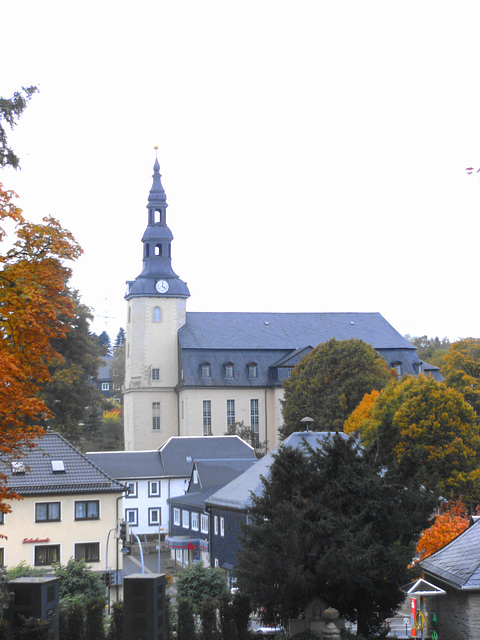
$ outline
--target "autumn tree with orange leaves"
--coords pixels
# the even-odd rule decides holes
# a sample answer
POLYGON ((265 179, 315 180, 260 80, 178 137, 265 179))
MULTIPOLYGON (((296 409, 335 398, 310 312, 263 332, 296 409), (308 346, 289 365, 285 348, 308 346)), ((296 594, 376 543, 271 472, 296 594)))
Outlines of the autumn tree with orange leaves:
MULTIPOLYGON (((49 378, 49 366, 59 358, 52 345, 52 340, 65 336, 69 327, 65 319, 73 317, 75 306, 69 295, 67 286, 71 272, 64 262, 74 260, 81 254, 81 249, 69 231, 63 229, 57 220, 51 217, 45 218, 41 224, 32 223, 26 220, 20 208, 15 205, 16 194, 3 188, 0 183, 0 248, 5 244, 8 229, 9 248, 0 252, 0 461, 4 465, 21 456, 26 447, 34 447, 35 439, 43 432, 40 426, 49 416, 48 409, 40 397, 41 390, 49 378)), ((5 501, 16 497, 7 488, 4 475, 0 466, 0 511, 7 512, 10 508, 5 501)))
POLYGON ((427 529, 423 531, 416 547, 417 553, 417 557, 416 562, 420 561, 442 548, 467 529, 470 523, 470 519, 467 513, 462 499, 447 502, 441 511, 435 518, 434 523, 427 529))

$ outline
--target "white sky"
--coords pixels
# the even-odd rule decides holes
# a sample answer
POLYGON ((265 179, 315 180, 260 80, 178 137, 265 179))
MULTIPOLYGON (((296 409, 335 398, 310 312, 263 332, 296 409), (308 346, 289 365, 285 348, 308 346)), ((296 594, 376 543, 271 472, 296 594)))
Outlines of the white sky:
POLYGON ((36 220, 50 212, 74 233, 85 254, 74 266, 73 283, 98 316, 92 328, 99 333, 106 328, 113 340, 126 319, 125 280, 133 280, 142 270, 141 238, 147 222, 146 208, 156 144, 169 206, 166 219, 174 235, 173 268, 190 287, 189 310, 236 311, 379 311, 402 334, 457 337, 479 336, 479 235, 480 179, 466 174, 466 166, 480 167, 480 2, 444 1, 200 0, 87 1, 79 3, 43 0, 2 2, 0 96, 9 97, 18 87, 37 83, 40 89, 9 139, 21 159, 22 171, 1 171, 0 180, 18 193, 26 216, 36 220))

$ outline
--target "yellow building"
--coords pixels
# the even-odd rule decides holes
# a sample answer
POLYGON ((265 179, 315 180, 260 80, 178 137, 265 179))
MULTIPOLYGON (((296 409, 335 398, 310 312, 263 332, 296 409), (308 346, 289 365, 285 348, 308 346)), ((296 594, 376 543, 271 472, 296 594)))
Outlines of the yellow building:
POLYGON ((0 532, 4 536, 0 541, 0 561, 3 566, 12 567, 23 561, 30 566, 48 568, 55 562, 66 564, 70 558, 85 559, 88 566, 94 571, 121 570, 123 565, 115 532, 118 521, 121 517, 121 500, 125 487, 102 471, 57 433, 48 433, 38 439, 36 448, 26 450, 24 458, 6 464, 3 470, 7 476, 8 487, 20 495, 22 500, 11 500, 12 513, 2 514, 0 532))

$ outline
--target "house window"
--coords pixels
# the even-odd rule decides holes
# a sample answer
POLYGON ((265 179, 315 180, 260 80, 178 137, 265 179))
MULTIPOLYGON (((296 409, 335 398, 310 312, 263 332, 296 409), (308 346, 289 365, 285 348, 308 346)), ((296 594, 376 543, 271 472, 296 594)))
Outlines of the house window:
POLYGON ((187 529, 190 528, 190 515, 189 511, 185 510, 182 510, 182 527, 187 529))
POLYGON ((154 307, 153 312, 153 322, 160 322, 161 320, 161 311, 159 307, 154 307))
POLYGON ((198 473, 197 469, 194 469, 193 472, 193 484, 198 484, 198 473))
POLYGON ((191 517, 191 529, 195 531, 199 531, 199 514, 196 512, 192 512, 191 517))
POLYGON ((210 372, 210 364, 208 363, 204 363, 203 365, 202 363, 201 370, 202 378, 209 378, 211 377, 210 372))
POLYGON ((151 526, 157 525, 158 527, 161 523, 161 509, 156 507, 154 508, 149 508, 148 512, 149 524, 151 526))
POLYGON ((217 535, 218 535, 218 516, 215 515, 214 518, 214 534, 217 535))
POLYGON ((0 524, 4 524, 4 515, 6 515, 2 512, 0 512, 0 524))
POLYGON ((250 414, 251 426, 257 440, 258 442, 259 434, 259 403, 258 399, 250 399, 250 414))
POLYGON ((131 509, 126 509, 125 512, 125 519, 127 523, 131 526, 138 526, 138 510, 137 508, 133 508, 131 509))
POLYGON ((248 365, 248 377, 251 378, 256 378, 258 374, 257 365, 256 363, 252 363, 248 365))
POLYGON ((161 495, 160 486, 160 482, 158 481, 149 481, 149 496, 152 497, 159 496, 161 495))
POLYGON ((88 520, 99 519, 99 500, 93 500, 89 501, 75 501, 75 520, 88 520))
POLYGON ((102 385, 102 391, 108 391, 110 388, 110 386, 108 382, 103 382, 102 385))
POLYGON ((173 515, 174 525, 180 526, 181 521, 180 520, 180 509, 178 508, 174 508, 173 511, 173 515))
POLYGON ((398 377, 401 377, 402 375, 402 363, 398 362, 396 362, 392 364, 392 365, 398 377))
POLYGON ((4 567, 5 566, 4 559, 4 548, 0 548, 0 567, 4 567))
POLYGON ((234 376, 234 367, 232 363, 227 363, 225 366, 225 378, 230 379, 232 379, 234 376))
POLYGON ((180 563, 184 562, 183 561, 183 558, 182 549, 176 549, 176 561, 180 563))
POLYGON ((160 372, 159 368, 153 368, 152 371, 152 380, 157 381, 160 379, 160 372))
POLYGON ((42 566, 51 565, 55 563, 60 562, 60 545, 40 545, 35 547, 34 558, 34 562, 35 566, 42 566))
POLYGON ((160 402, 153 402, 152 405, 152 426, 153 430, 160 430, 160 402))
POLYGON ((225 528, 224 517, 220 517, 220 535, 223 537, 225 533, 225 528))
POLYGON ((214 565, 215 567, 219 567, 219 562, 218 558, 215 558, 214 561, 214 565))
POLYGON ((74 545, 75 555, 75 561, 85 560, 87 562, 100 562, 99 547, 99 543, 97 542, 95 543, 79 543, 74 545))
POLYGON ((235 423, 235 400, 233 399, 227 399, 227 427, 232 427, 235 423))
POLYGON ((128 491, 126 498, 136 498, 138 494, 138 487, 136 482, 127 482, 126 484, 128 491))
POLYGON ((208 515, 204 514, 202 514, 201 517, 201 532, 207 534, 208 534, 208 515))
POLYGON ((35 506, 35 522, 55 522, 60 521, 60 502, 52 502, 48 503, 37 503, 35 506))
POLYGON ((203 400, 203 436, 207 436, 212 434, 211 427, 212 426, 211 419, 211 400, 203 400))

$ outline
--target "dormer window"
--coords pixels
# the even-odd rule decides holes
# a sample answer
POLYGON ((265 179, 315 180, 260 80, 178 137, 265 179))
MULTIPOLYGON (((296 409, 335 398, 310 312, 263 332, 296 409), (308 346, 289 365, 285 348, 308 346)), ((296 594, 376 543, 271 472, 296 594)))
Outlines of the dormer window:
POLYGON ((11 462, 12 473, 17 474, 24 474, 26 471, 26 466, 24 462, 20 460, 15 460, 11 462))
POLYGON ((402 363, 400 362, 393 362, 391 366, 393 367, 396 373, 399 378, 402 376, 402 363))
POLYGON ((226 364, 225 365, 225 378, 232 379, 234 376, 234 366, 232 363, 228 363, 226 364))
POLYGON ((251 363, 249 364, 248 365, 248 377, 251 378, 256 378, 258 375, 257 363, 251 363))
POLYGON ((202 378, 209 378, 211 377, 210 364, 208 363, 203 363, 201 366, 201 372, 202 378))
POLYGON ((418 362, 414 364, 414 366, 416 374, 420 375, 422 373, 423 369, 423 367, 422 362, 418 362))

